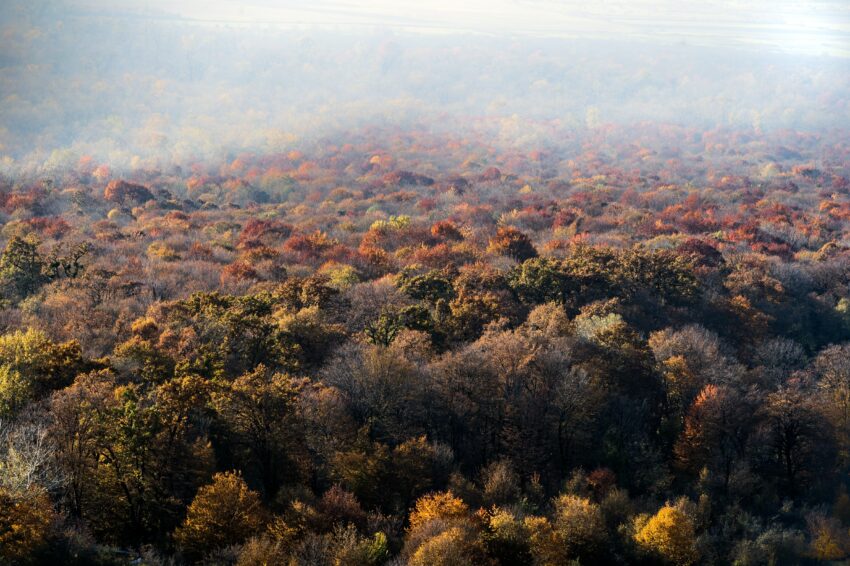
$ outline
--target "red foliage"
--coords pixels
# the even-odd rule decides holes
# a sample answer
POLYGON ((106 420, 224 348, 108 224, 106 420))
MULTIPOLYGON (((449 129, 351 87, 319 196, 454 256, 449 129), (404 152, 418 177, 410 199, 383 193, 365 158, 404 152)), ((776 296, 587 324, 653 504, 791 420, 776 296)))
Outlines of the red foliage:
POLYGON ((239 282, 249 280, 256 280, 258 277, 256 270, 246 262, 242 261, 237 261, 228 265, 222 270, 220 278, 221 283, 223 286, 230 282, 239 282))
POLYGON ((463 236, 454 223, 450 221, 444 220, 436 223, 431 226, 430 232, 432 236, 446 240, 457 241, 463 240, 463 236))
POLYGON ((71 230, 71 226, 62 217, 55 216, 51 217, 38 217, 25 221, 32 229, 46 237, 59 239, 71 230))
POLYGON ((490 239, 490 249, 497 253, 511 257, 519 261, 523 261, 537 256, 537 252, 528 236, 517 229, 509 226, 499 227, 495 236, 490 239))
POLYGON ((110 202, 121 204, 129 202, 142 203, 155 198, 149 189, 141 185, 131 183, 121 180, 113 180, 107 186, 104 191, 104 199, 110 202))
POLYGON ((239 238, 238 247, 243 248, 250 248, 257 247, 289 237, 293 228, 289 225, 277 220, 270 220, 250 219, 245 225, 242 230, 239 238))

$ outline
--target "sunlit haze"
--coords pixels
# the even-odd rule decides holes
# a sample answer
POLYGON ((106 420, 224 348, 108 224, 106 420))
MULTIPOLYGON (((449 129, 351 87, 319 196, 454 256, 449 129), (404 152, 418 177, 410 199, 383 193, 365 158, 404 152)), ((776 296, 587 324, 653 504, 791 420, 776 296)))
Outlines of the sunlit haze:
POLYGON ((585 129, 589 124, 655 122, 711 127, 798 128, 813 130, 846 125, 850 119, 850 6, 845 2, 625 2, 474 1, 470 2, 332 2, 136 1, 62 0, 43 2, 11 0, 1 6, 2 42, 0 154, 7 169, 29 169, 69 162, 88 154, 107 158, 117 167, 172 162, 248 149, 281 149, 294 141, 358 127, 423 123, 439 128, 449 123, 460 129, 507 120, 506 141, 518 144, 533 138, 540 123, 585 129), (513 140, 509 130, 521 122, 522 135, 513 140))

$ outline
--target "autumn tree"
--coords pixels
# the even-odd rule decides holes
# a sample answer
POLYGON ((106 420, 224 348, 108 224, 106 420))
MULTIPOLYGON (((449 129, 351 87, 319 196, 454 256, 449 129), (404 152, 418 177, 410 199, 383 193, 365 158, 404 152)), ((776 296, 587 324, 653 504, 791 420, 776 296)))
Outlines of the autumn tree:
POLYGON ((538 254, 530 238, 519 230, 513 227, 508 226, 498 227, 496 236, 490 239, 489 250, 495 253, 507 256, 521 262, 536 257, 538 254))
POLYGON ((678 464, 693 475, 697 475, 704 469, 719 478, 722 491, 728 492, 733 474, 744 464, 749 456, 749 442, 754 431, 756 406, 753 398, 741 394, 730 386, 706 385, 696 398, 685 418, 683 430, 675 445, 675 452, 678 464))
POLYGON ((413 531, 424 526, 429 522, 435 520, 457 520, 466 518, 469 512, 469 508, 462 500, 455 496, 450 492, 438 492, 433 494, 424 496, 417 500, 415 505, 409 516, 409 530, 413 531))
POLYGON ((660 509, 654 515, 639 517, 636 524, 636 531, 634 535, 634 540, 638 548, 664 563, 684 566, 696 563, 699 559, 699 552, 696 545, 696 531, 694 522, 680 503, 676 505, 667 504, 660 509))
POLYGON ((55 421, 53 433, 56 442, 58 462, 68 476, 68 493, 73 511, 88 520, 95 530, 116 541, 136 544, 163 535, 177 523, 182 508, 208 473, 211 458, 210 447, 197 427, 198 414, 208 398, 205 382, 194 376, 182 376, 148 390, 132 385, 116 385, 108 373, 81 375, 72 386, 55 394, 52 400, 55 421))
POLYGON ((75 340, 60 345, 53 342, 42 332, 34 329, 28 329, 24 332, 18 331, 0 336, 0 416, 12 416, 26 404, 70 383, 78 372, 84 369, 86 365, 82 357, 80 345, 75 340))
POLYGON ((589 563, 606 559, 608 546, 608 534, 601 510, 598 504, 594 503, 587 499, 571 495, 562 495, 555 500, 555 512, 552 524, 555 535, 562 545, 567 557, 589 563))
POLYGON ((113 180, 104 188, 103 198, 108 201, 122 204, 125 203, 142 203, 155 198, 147 187, 121 180, 113 180))
POLYGON ((264 521, 264 510, 258 494, 250 489, 239 474, 232 472, 215 474, 211 484, 201 487, 187 510, 186 518, 174 533, 174 538, 179 547, 190 557, 199 557, 213 550, 229 545, 243 542, 262 528, 264 521))
POLYGON ((798 495, 813 484, 825 479, 822 471, 828 469, 835 456, 834 433, 826 420, 816 409, 811 394, 798 383, 792 384, 768 395, 760 410, 761 420, 759 435, 762 446, 764 472, 778 480, 779 492, 792 496, 798 495))
POLYGON ((257 477, 266 497, 273 498, 284 481, 296 479, 300 476, 298 462, 303 450, 300 445, 299 424, 296 409, 300 385, 299 381, 288 375, 271 371, 262 364, 225 385, 213 395, 213 403, 229 434, 235 449, 234 460, 245 473, 257 477))
POLYGON ((4 487, 0 486, 0 561, 9 564, 38 564, 38 553, 46 548, 53 524, 56 519, 51 501, 45 492, 35 488, 23 494, 14 495, 4 487))
POLYGON ((410 516, 404 554, 408 556, 408 564, 422 566, 433 563, 462 565, 487 564, 486 550, 478 532, 470 520, 468 508, 465 503, 450 492, 439 492, 419 498, 410 516))
POLYGON ((850 344, 830 346, 820 352, 814 361, 812 369, 824 400, 825 412, 835 428, 842 458, 846 464, 850 455, 850 344))

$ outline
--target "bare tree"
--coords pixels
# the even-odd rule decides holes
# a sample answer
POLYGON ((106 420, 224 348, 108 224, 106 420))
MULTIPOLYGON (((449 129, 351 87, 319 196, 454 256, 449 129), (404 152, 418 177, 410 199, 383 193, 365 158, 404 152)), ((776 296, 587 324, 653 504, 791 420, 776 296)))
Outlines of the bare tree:
POLYGON ((14 421, 0 421, 0 485, 15 493, 24 493, 37 486, 41 487, 49 491, 55 491, 63 486, 65 479, 53 456, 56 446, 50 437, 44 414, 31 414, 14 421))

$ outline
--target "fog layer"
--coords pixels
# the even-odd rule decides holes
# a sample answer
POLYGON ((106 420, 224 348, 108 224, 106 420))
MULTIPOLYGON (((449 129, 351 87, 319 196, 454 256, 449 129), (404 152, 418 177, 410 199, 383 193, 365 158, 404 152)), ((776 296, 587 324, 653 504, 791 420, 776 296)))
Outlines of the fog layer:
POLYGON ((581 132, 608 123, 635 125, 648 122, 676 124, 704 129, 731 127, 760 131, 786 128, 814 132, 850 126, 850 60, 847 56, 847 10, 839 3, 812 3, 809 12, 796 11, 792 4, 755 4, 752 9, 723 12, 724 3, 710 3, 687 12, 678 5, 637 5, 601 3, 590 9, 567 11, 547 2, 498 4, 492 12, 482 6, 459 12, 438 3, 407 16, 378 1, 352 12, 332 3, 317 3, 307 10, 274 3, 182 3, 179 11, 160 1, 111 4, 92 2, 12 2, 0 6, 0 157, 4 171, 31 171, 73 164, 86 155, 117 168, 150 167, 243 151, 281 151, 310 139, 370 125, 462 130, 484 127, 501 142, 519 145, 538 142, 536 131, 552 125, 581 132))

